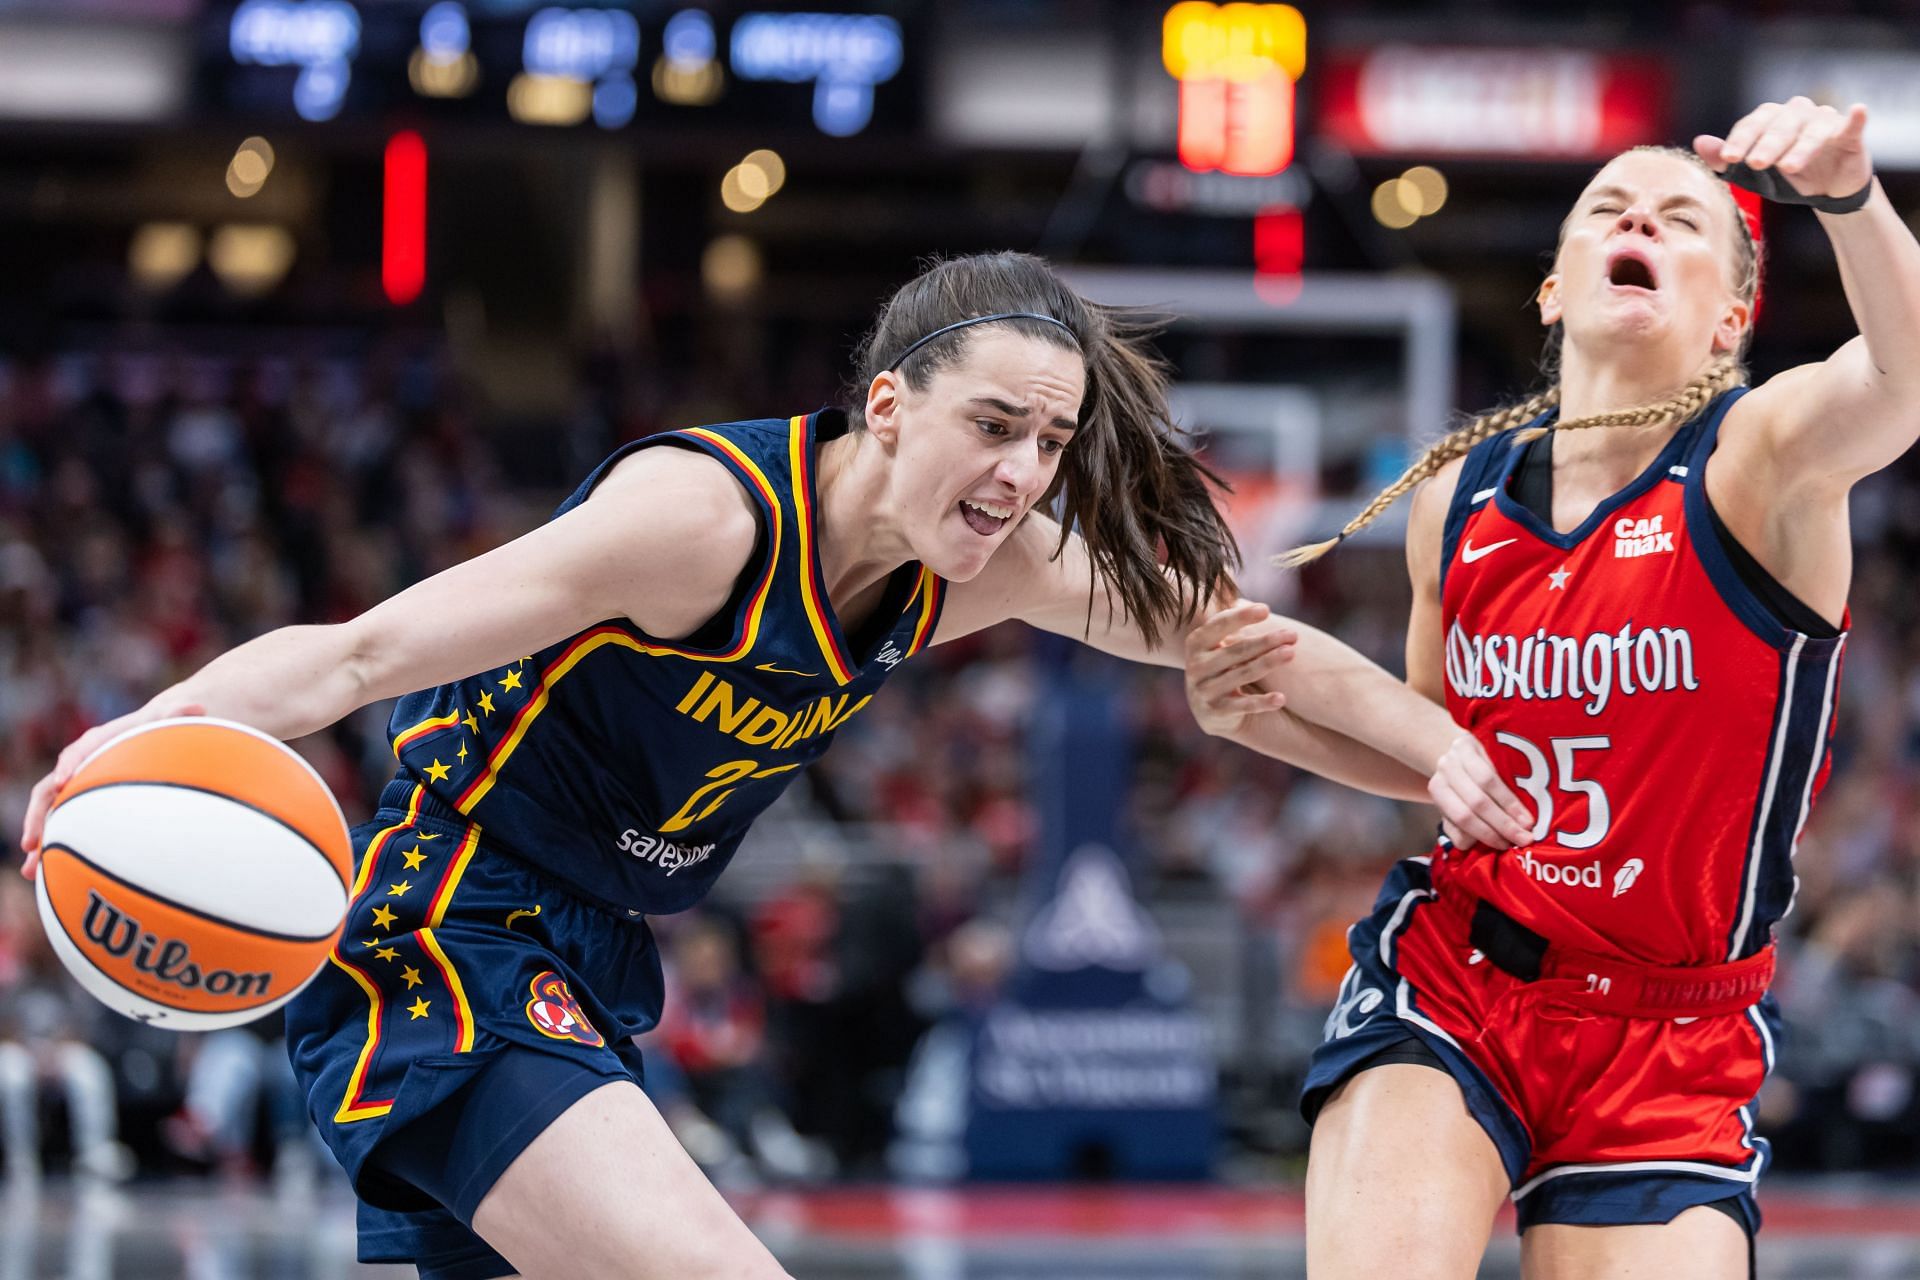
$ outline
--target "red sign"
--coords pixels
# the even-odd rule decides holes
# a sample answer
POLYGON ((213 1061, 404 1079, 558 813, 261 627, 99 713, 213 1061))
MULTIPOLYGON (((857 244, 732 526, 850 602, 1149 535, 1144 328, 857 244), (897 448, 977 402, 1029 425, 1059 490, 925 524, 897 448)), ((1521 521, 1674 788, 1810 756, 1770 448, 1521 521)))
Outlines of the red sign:
POLYGON ((1320 132, 1358 154, 1498 156, 1546 160, 1580 160, 1607 157, 1634 145, 1667 141, 1671 80, 1666 64, 1656 57, 1553 48, 1476 48, 1397 45, 1328 54, 1320 64, 1320 132))

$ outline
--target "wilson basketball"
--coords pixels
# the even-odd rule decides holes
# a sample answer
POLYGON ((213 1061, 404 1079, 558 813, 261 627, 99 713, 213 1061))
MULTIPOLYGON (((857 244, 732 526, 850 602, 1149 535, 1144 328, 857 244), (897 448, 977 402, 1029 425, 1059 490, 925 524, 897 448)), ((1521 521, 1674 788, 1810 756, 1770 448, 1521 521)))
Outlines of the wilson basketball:
POLYGON ((36 891, 41 918, 57 955, 88 991, 110 1007, 140 1021, 182 1030, 211 1030, 243 1024, 283 1005, 316 973, 336 939, 347 906, 352 854, 346 825, 335 799, 313 768, 283 744, 247 726, 215 719, 188 716, 140 726, 108 742, 81 764, 47 817, 36 891))

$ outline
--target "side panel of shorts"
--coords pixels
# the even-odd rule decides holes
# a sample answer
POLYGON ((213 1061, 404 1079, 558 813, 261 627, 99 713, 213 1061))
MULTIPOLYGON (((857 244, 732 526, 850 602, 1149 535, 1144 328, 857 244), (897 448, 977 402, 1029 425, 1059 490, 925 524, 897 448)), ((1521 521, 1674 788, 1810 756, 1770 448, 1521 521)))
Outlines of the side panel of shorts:
POLYGON ((1493 1140, 1510 1180, 1518 1183, 1529 1161, 1533 1142, 1525 1123, 1485 1072, 1464 1049, 1457 1031, 1463 1011, 1434 1009, 1431 997, 1415 988, 1400 971, 1400 948, 1424 906, 1434 898, 1427 857, 1404 859, 1391 870, 1371 914, 1348 930, 1352 963, 1326 1024, 1323 1042, 1313 1054, 1303 1091, 1309 1095, 1339 1086, 1367 1059, 1413 1035, 1435 1053, 1462 1090, 1470 1113, 1493 1140))
POLYGON ((423 816, 412 805, 407 812, 384 810, 353 834, 359 864, 344 934, 320 975, 288 1008, 289 1049, 315 1123, 367 1203, 400 1211, 428 1208, 417 1193, 367 1165, 382 1138, 428 1112, 467 1082, 482 1063, 510 1043, 565 1056, 611 1078, 637 1078, 637 1056, 627 1040, 657 1023, 663 998, 659 959, 644 921, 622 919, 577 900, 522 863, 488 850, 477 827, 423 816))

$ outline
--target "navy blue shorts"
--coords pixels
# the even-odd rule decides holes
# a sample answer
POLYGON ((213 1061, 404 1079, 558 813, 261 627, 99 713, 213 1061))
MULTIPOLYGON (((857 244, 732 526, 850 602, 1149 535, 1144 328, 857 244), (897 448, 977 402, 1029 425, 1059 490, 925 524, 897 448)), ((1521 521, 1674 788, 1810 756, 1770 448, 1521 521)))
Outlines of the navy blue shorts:
POLYGON ((630 1038, 657 1026, 663 994, 659 957, 645 919, 585 901, 530 866, 486 846, 478 829, 418 792, 389 790, 385 807, 353 833, 358 869, 343 938, 313 983, 288 1006, 288 1047, 318 1129, 350 1177, 359 1200, 359 1258, 366 1262, 413 1261, 430 1280, 477 1280, 509 1270, 470 1230, 472 1212, 502 1171, 567 1106, 606 1082, 641 1080, 640 1054, 630 1038))
POLYGON ((1520 1231, 1544 1223, 1595 1225, 1664 1224, 1692 1206, 1712 1206, 1737 1220, 1751 1239, 1761 1223, 1753 1188, 1769 1162, 1769 1144, 1751 1132, 1751 1095, 1770 1066, 1780 1023, 1771 997, 1740 1014, 1682 1020, 1559 1014, 1518 998, 1519 983, 1449 936, 1424 909, 1434 895, 1427 858, 1412 858, 1393 867, 1371 914, 1347 932, 1352 961, 1304 1083, 1302 1109, 1310 1124, 1335 1088, 1361 1071, 1388 1061, 1419 1062, 1448 1073, 1460 1087, 1468 1110, 1494 1143, 1512 1185, 1520 1231), (1690 1075, 1689 1088, 1630 1094, 1645 1061, 1668 1054, 1690 1075), (1740 1133, 1742 1150, 1721 1161, 1703 1153, 1714 1134, 1687 1123, 1696 1114, 1740 1133), (1581 1151, 1579 1141, 1592 1141, 1593 1127, 1569 1132, 1568 1114, 1588 1108, 1612 1118, 1601 1136, 1613 1145, 1581 1151), (1550 1081, 1573 1100, 1557 1112, 1532 1100, 1549 1090, 1526 1091, 1533 1080, 1550 1081), (1753 1061, 1734 1061, 1751 1046, 1753 1061))

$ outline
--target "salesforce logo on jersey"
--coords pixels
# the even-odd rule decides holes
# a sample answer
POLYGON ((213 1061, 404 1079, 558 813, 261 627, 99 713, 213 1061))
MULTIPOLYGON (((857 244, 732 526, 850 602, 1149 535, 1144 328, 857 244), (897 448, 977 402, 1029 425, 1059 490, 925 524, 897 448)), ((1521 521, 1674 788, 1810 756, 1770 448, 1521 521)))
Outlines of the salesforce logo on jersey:
POLYGON ((1107 848, 1087 844, 1068 857, 1050 896, 1034 913, 1021 941, 1021 964, 1008 995, 982 1019, 974 1046, 972 1105, 967 1137, 970 1172, 975 1178, 1086 1175, 1171 1178, 1208 1176, 1214 1143, 1217 1067, 1211 1027, 1185 1004, 1186 971, 1167 957, 1159 930, 1134 897, 1124 864, 1107 848))

